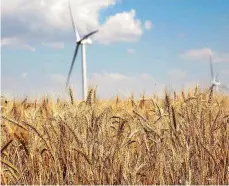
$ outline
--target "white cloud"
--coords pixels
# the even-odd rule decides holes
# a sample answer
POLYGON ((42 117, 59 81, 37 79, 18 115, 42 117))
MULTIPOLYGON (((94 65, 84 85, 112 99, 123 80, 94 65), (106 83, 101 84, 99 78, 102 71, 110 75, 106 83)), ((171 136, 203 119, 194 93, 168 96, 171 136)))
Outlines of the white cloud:
POLYGON ((63 49, 64 47, 64 43, 62 42, 43 42, 42 45, 52 48, 59 49, 63 49))
POLYGON ((155 79, 151 77, 152 76, 146 73, 142 73, 139 77, 141 78, 139 79, 146 80, 155 79))
POLYGON ((134 54, 135 53, 135 49, 129 48, 131 49, 127 49, 127 53, 130 54, 134 54))
POLYGON ((145 73, 143 73, 139 75, 133 76, 124 74, 116 73, 110 73, 105 72, 101 73, 96 73, 91 75, 89 79, 89 84, 94 86, 98 85, 98 94, 103 97, 109 98, 110 97, 116 96, 118 94, 122 96, 126 96, 122 93, 127 91, 126 90, 130 93, 134 93, 135 96, 138 97, 143 93, 148 96, 152 95, 153 93, 162 94, 163 94, 165 86, 166 85, 162 83, 157 80, 149 74, 145 73))
POLYGON ((212 62, 217 63, 222 63, 229 62, 229 53, 221 53, 213 51, 211 48, 203 48, 201 49, 195 49, 189 50, 185 52, 182 54, 181 55, 182 58, 188 60, 197 60, 205 62, 210 60, 209 59, 210 55, 212 56, 212 62))
POLYGON ((186 76, 186 72, 180 69, 172 69, 168 71, 168 75, 172 78, 179 79, 184 79, 186 76))
MULTIPOLYGON (((119 95, 124 98, 126 97, 125 92, 129 95, 133 92, 135 97, 140 97, 144 92, 146 96, 151 96, 154 92, 158 95, 163 95, 165 86, 166 85, 157 80, 149 74, 144 73, 137 75, 131 75, 119 73, 114 73, 102 72, 100 73, 95 73, 89 76, 88 81, 88 85, 94 87, 97 85, 98 94, 97 94, 99 98, 104 98, 108 99, 119 95)), ((64 98, 69 99, 69 95, 67 90, 65 88, 66 76, 58 73, 54 73, 52 74, 47 74, 44 76, 37 77, 32 74, 30 78, 22 84, 20 79, 14 76, 3 76, 2 85, 2 92, 4 95, 11 92, 11 95, 19 98, 23 98, 27 96, 32 99, 39 98, 45 95, 49 95, 54 99, 59 96, 64 98)), ((74 97, 78 99, 82 98, 81 95, 82 91, 81 84, 81 77, 79 74, 76 76, 72 76, 70 83, 70 85, 73 89, 74 97)))
POLYGON ((229 53, 227 54, 222 54, 217 56, 213 58, 213 62, 220 63, 227 63, 225 62, 229 63, 229 53))
POLYGON ((1 46, 5 46, 10 44, 16 40, 16 38, 4 38, 2 39, 1 40, 1 46))
POLYGON ((46 75, 46 77, 55 83, 57 83, 63 85, 66 81, 66 77, 64 75, 60 74, 48 74, 50 75, 46 75))
POLYGON ((2 38, 1 41, 1 47, 9 47, 19 49, 23 49, 28 50, 34 52, 36 49, 33 47, 25 43, 23 43, 25 42, 16 37, 9 37, 7 38, 2 38))
MULTIPOLYGON (((61 74, 49 74, 41 76, 37 76, 31 73, 29 79, 27 74, 26 81, 21 82, 22 80, 22 76, 26 76, 25 73, 21 74, 21 78, 19 78, 13 75, 3 76, 2 75, 2 79, 1 90, 3 95, 8 95, 19 99, 23 99, 28 96, 30 100, 39 99, 46 95, 52 96, 53 100, 54 99, 58 97, 68 98, 68 91, 65 90, 66 77, 61 74)), ((75 90, 79 90, 79 87, 75 88, 75 86, 73 86, 75 90)))
MULTIPOLYGON (((136 98, 140 96, 144 93, 147 97, 155 94, 159 96, 163 96, 165 88, 168 87, 168 82, 162 82, 156 79, 151 75, 147 73, 143 73, 138 75, 131 75, 119 73, 113 73, 103 72, 99 73, 95 73, 89 76, 88 81, 89 87, 91 84, 94 88, 97 84, 98 98, 114 98, 117 94, 124 98, 132 92, 136 98)), ((64 98, 69 100, 69 96, 68 92, 65 88, 66 79, 66 75, 56 73, 55 73, 37 77, 32 74, 22 84, 20 78, 12 75, 6 76, 2 76, 2 94, 5 95, 10 93, 11 96, 22 99, 28 96, 31 100, 32 99, 42 98, 42 96, 47 95, 52 96, 53 100, 58 97, 64 98)), ((74 97, 78 99, 82 99, 81 92, 82 94, 81 81, 81 75, 79 74, 71 77, 70 85, 73 89, 74 97)), ((181 80, 171 81, 173 90, 180 91, 184 87, 185 89, 189 88, 193 88, 197 81, 183 79, 181 80)), ((201 87, 205 87, 206 88, 209 84, 209 79, 206 78, 203 82, 200 82, 201 87)), ((222 79, 221 78, 222 82, 226 82, 226 81, 222 79)))
POLYGON ((194 49, 186 51, 183 55, 182 53, 182 57, 183 57, 187 59, 208 59, 210 55, 213 55, 213 53, 212 49, 208 48, 204 48, 200 49, 194 49))
POLYGON ((105 79, 103 78, 107 79, 111 79, 113 81, 120 81, 126 79, 130 78, 129 77, 122 74, 116 73, 107 73, 105 72, 101 74, 97 73, 92 74, 91 79, 92 83, 93 82, 96 80, 100 80, 98 81, 105 79))
POLYGON ((105 22, 99 29, 98 35, 97 33, 94 38, 100 43, 107 44, 114 42, 121 41, 129 42, 136 41, 141 36, 143 32, 141 26, 141 22, 139 19, 135 19, 136 14, 135 10, 131 10, 130 12, 126 12, 118 13, 112 16, 108 17, 108 18, 105 22))
MULTIPOLYGON (((70 18, 68 6, 68 0, 51 0, 47 1, 41 0, 34 1, 28 0, 8 0, 2 2, 2 39, 9 39, 3 41, 10 45, 14 43, 8 41, 17 38, 19 43, 27 46, 32 46, 44 43, 56 43, 60 41, 67 42, 71 41, 74 37, 74 35, 70 18)), ((72 10, 76 25, 80 34, 83 35, 95 29, 99 29, 99 33, 94 36, 95 40, 100 43, 106 44, 114 42, 130 42, 137 41, 143 32, 140 20, 136 18, 136 13, 134 9, 126 12, 119 12, 108 17, 105 22, 101 24, 99 21, 100 11, 114 5, 118 2, 115 0, 79 0, 75 1, 71 0, 71 4, 72 10)), ((63 47, 59 45, 58 48, 63 47)))
POLYGON ((147 19, 144 23, 144 28, 148 30, 150 30, 153 26, 152 22, 148 20, 147 19))

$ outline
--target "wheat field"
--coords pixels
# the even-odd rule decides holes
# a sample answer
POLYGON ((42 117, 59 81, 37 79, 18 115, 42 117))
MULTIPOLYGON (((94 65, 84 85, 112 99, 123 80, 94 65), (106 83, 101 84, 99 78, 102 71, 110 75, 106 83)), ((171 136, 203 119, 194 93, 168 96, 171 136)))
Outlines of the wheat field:
POLYGON ((195 89, 180 93, 175 91, 172 95, 165 92, 164 98, 160 98, 155 95, 148 98, 143 97, 137 100, 133 96, 125 100, 118 97, 113 100, 97 100, 95 89, 90 89, 86 101, 76 101, 70 88, 69 93, 69 101, 54 100, 49 97, 44 97, 41 102, 30 102, 26 100, 2 100, 1 115, 1 185, 23 184, 30 185, 34 184, 39 185, 58 185, 95 184, 204 184, 229 184, 229 95, 195 89))

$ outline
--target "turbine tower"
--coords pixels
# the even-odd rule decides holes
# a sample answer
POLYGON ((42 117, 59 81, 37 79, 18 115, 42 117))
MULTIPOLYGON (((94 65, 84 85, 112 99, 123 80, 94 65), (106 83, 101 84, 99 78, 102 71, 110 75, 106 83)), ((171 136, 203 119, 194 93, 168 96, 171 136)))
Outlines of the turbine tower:
POLYGON ((66 89, 69 83, 70 78, 74 64, 80 45, 82 46, 81 50, 82 54, 81 58, 82 62, 82 95, 84 100, 86 100, 87 94, 87 82, 86 65, 86 45, 92 44, 92 40, 89 37, 94 34, 98 32, 98 30, 93 31, 86 35, 81 38, 75 25, 72 13, 70 4, 70 0, 69 1, 69 10, 71 18, 72 25, 76 36, 76 46, 72 61, 70 69, 67 80, 66 87, 66 89))
POLYGON ((216 91, 219 91, 219 88, 226 89, 224 90, 229 90, 228 86, 224 84, 221 83, 218 78, 218 73, 217 76, 215 76, 213 68, 212 59, 211 54, 210 56, 210 64, 211 78, 212 78, 211 81, 211 85, 210 89, 213 90, 215 88, 216 91))
POLYGON ((215 76, 213 68, 212 59, 211 55, 210 54, 210 64, 211 78, 212 78, 211 81, 211 88, 212 90, 215 86, 216 91, 220 90, 219 89, 220 84, 221 84, 219 80, 218 81, 218 77, 215 76))

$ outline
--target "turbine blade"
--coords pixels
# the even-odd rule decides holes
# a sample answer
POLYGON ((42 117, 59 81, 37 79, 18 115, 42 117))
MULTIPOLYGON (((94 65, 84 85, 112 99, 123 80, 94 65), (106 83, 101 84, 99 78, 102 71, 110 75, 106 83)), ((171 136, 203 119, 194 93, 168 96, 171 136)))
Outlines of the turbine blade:
POLYGON ((98 30, 96 30, 84 36, 80 41, 80 42, 86 39, 90 36, 98 32, 98 30))
POLYGON ((219 77, 219 73, 218 72, 215 78, 216 81, 219 82, 219 78, 217 77, 219 77))
POLYGON ((212 58, 210 54, 210 65, 211 75, 212 81, 214 78, 214 74, 212 62, 212 58))
POLYGON ((72 24, 76 37, 76 41, 79 41, 80 39, 80 37, 77 29, 75 25, 72 13, 70 2, 70 0, 69 1, 69 10, 72 24))
POLYGON ((75 50, 71 65, 70 70, 68 74, 68 76, 66 86, 67 87, 69 83, 70 78, 74 64, 78 51, 80 45, 78 44, 77 43, 75 50))

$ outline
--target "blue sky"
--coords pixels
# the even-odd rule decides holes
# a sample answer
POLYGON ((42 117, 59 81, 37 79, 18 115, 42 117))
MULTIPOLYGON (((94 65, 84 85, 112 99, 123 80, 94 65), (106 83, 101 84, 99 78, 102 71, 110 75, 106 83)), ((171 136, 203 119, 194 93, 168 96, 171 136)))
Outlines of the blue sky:
MULTIPOLYGON (((228 83, 229 71, 229 0, 188 0, 184 1, 178 0, 97 0, 70 0, 76 25, 81 35, 93 30, 99 28, 99 33, 93 37, 94 44, 87 47, 87 67, 88 83, 93 86, 98 85, 99 96, 109 98, 117 94, 124 95, 134 92, 137 97, 144 92, 148 95, 154 93, 161 94, 166 86, 171 83, 173 88, 177 90, 186 87, 193 87, 198 80, 203 87, 208 86, 210 81, 209 64, 209 54, 212 55, 215 70, 219 75, 221 82, 228 83)), ((1 90, 3 94, 19 97, 28 96, 32 98, 46 94, 53 95, 65 95, 65 84, 75 45, 75 38, 71 23, 66 0, 42 0, 34 2, 26 0, 11 0, 2 2, 1 63, 1 90)), ((70 83, 77 97, 81 98, 81 56, 78 55, 73 71, 70 83)))

